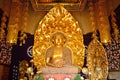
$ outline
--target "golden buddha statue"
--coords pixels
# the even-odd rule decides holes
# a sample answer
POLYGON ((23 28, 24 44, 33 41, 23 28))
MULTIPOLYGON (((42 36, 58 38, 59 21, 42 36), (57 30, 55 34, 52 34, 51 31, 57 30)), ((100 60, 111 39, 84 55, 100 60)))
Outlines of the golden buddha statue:
MULTIPOLYGON (((54 68, 54 72, 56 68, 56 67, 60 67, 65 68, 65 67, 67 68, 66 71, 70 67, 73 71, 70 72, 76 71, 71 67, 73 66, 77 67, 79 70, 79 72, 82 68, 84 63, 84 52, 85 50, 83 36, 82 31, 78 23, 74 18, 64 7, 60 5, 57 5, 51 9, 39 23, 38 27, 35 32, 34 36, 33 54, 33 59, 31 60, 37 68, 38 71, 41 71, 41 68, 46 67, 52 69, 54 68), (50 67, 53 66, 55 67, 50 67)), ((59 73, 61 70, 61 68, 59 68, 59 73)), ((53 72, 52 70, 51 72, 53 72)), ((45 69, 46 71, 46 68, 45 69)))
POLYGON ((60 32, 58 32, 54 34, 51 39, 53 44, 54 45, 49 48, 48 49, 46 52, 46 65, 54 67, 63 67, 65 65, 72 65, 72 55, 70 49, 64 46, 65 42, 66 42, 66 38, 64 34, 60 32))

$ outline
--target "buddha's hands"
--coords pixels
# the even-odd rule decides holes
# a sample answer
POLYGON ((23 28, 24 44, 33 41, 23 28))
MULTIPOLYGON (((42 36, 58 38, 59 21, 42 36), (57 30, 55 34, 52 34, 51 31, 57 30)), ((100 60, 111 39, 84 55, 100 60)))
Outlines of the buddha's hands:
POLYGON ((60 68, 64 66, 65 65, 61 62, 57 62, 59 63, 54 64, 56 63, 52 64, 53 63, 47 63, 48 67, 49 66, 60 68))
POLYGON ((64 66, 65 62, 63 60, 63 59, 59 61, 55 64, 57 68, 58 67, 59 68, 64 66))
POLYGON ((58 58, 54 59, 53 63, 54 67, 58 67, 59 68, 64 66, 65 62, 63 59, 64 58, 58 58))
POLYGON ((48 66, 58 67, 59 68, 64 66, 65 64, 65 60, 64 62, 63 58, 57 58, 49 60, 51 59, 49 58, 48 57, 46 61, 48 66))

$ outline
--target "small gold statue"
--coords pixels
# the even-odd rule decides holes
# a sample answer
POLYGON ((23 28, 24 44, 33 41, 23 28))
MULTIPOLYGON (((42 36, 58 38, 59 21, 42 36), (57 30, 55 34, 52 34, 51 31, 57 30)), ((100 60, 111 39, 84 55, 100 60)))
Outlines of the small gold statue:
POLYGON ((88 46, 87 53, 87 64, 89 72, 89 78, 92 80, 106 80, 108 75, 108 62, 106 53, 104 48, 101 43, 96 39, 98 38, 94 38, 90 43, 88 46))
POLYGON ((66 41, 66 38, 64 34, 60 32, 58 32, 54 34, 51 39, 53 44, 54 45, 49 48, 48 49, 46 53, 46 63, 48 66, 59 67, 63 67, 65 65, 72 65, 72 54, 69 48, 65 47, 64 45, 66 41))
POLYGON ((25 76, 28 66, 28 62, 25 60, 24 60, 20 62, 19 67, 19 72, 20 76, 19 74, 19 80, 27 80, 27 77, 25 76))

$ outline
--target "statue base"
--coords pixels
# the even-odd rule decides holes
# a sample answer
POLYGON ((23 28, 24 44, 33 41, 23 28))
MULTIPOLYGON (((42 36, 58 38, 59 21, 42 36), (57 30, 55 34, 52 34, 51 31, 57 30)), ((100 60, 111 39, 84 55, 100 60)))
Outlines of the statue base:
POLYGON ((42 72, 42 73, 44 80, 50 80, 48 79, 53 80, 65 80, 65 78, 69 78, 69 80, 74 80, 75 77, 78 73, 78 68, 73 66, 65 66, 61 68, 50 67, 46 66, 47 67, 43 67, 40 69, 42 72))

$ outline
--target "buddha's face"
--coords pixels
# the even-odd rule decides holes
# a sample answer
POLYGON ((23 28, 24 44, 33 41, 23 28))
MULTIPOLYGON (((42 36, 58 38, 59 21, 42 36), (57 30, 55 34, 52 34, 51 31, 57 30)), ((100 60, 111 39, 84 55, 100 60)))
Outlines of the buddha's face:
POLYGON ((60 46, 62 46, 64 43, 62 35, 56 35, 55 38, 55 45, 60 46))

